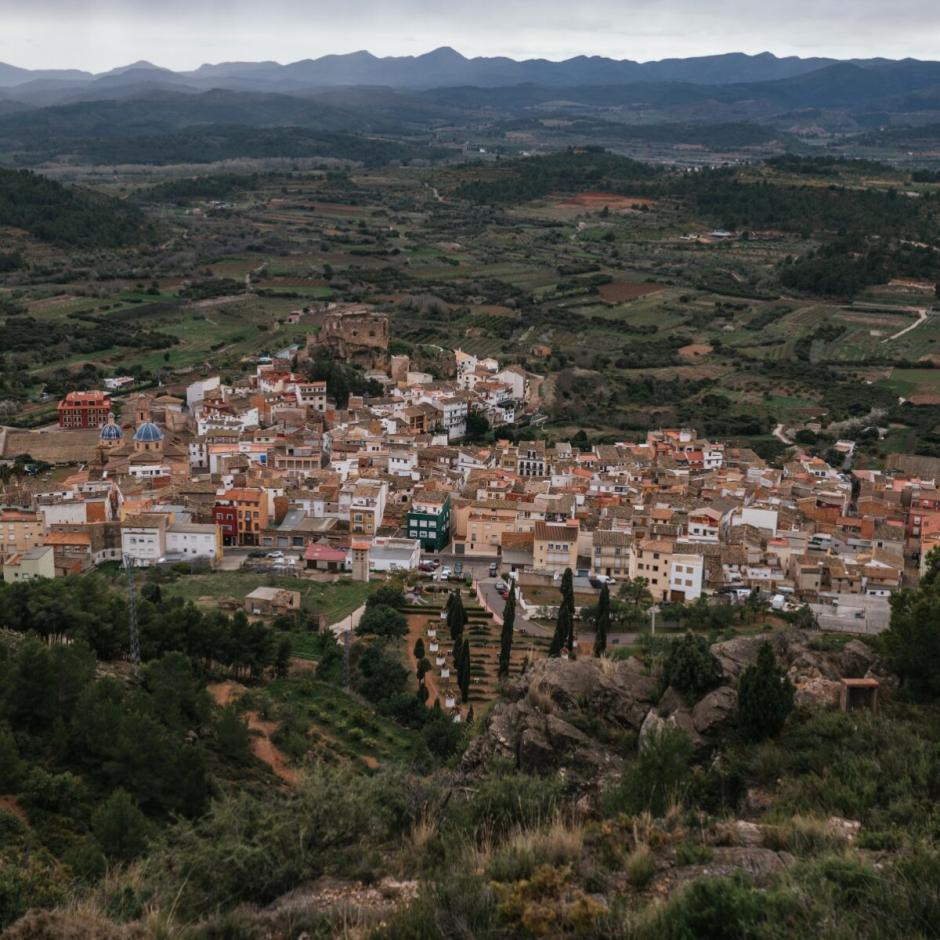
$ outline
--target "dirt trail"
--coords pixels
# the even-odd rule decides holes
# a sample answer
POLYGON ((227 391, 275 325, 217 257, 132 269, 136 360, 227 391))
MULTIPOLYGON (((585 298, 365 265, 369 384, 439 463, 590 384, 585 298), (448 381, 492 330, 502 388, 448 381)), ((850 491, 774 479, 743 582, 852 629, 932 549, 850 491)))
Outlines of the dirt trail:
POLYGON ((2 795, 0 798, 0 811, 8 813, 15 816, 28 825, 28 816, 26 811, 19 803, 16 797, 12 795, 2 795))
MULTIPOLYGON (((275 722, 263 721, 255 711, 244 713, 250 731, 255 732, 250 740, 253 754, 268 765, 274 774, 286 783, 295 784, 300 780, 300 773, 295 769, 288 766, 287 758, 274 744, 271 739, 278 727, 275 722)), ((225 707, 246 691, 245 686, 233 681, 209 684, 208 690, 219 707, 225 707)))

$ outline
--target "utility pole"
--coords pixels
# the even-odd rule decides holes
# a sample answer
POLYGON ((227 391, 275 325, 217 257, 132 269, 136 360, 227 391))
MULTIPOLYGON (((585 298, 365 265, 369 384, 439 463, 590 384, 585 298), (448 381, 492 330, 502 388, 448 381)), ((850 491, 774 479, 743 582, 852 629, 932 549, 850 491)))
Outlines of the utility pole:
POLYGON ((128 614, 131 662, 137 667, 140 663, 140 644, 136 602, 136 594, 132 559, 126 553, 123 558, 127 580, 128 598, 128 614))

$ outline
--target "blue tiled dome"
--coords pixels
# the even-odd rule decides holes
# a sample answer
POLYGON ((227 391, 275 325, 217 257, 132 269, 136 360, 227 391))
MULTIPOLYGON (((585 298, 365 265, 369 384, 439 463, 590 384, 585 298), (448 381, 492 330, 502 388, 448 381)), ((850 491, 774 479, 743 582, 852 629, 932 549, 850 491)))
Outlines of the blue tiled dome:
POLYGON ((165 437, 163 433, 157 425, 149 421, 141 424, 137 429, 134 435, 134 441, 142 443, 153 443, 161 441, 165 437))
POLYGON ((123 433, 120 426, 113 422, 109 422, 102 425, 100 431, 100 439, 103 441, 120 441, 123 437, 123 433))

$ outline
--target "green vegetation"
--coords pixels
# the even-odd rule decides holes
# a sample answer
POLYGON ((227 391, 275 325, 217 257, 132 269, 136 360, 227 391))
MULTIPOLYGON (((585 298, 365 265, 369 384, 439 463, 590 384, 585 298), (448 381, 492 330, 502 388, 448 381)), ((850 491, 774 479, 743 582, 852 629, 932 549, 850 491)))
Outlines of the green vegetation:
POLYGON ((85 249, 131 245, 153 238, 153 230, 144 215, 136 208, 90 191, 64 187, 60 184, 28 171, 0 170, 0 224, 23 229, 41 239, 60 246, 78 246, 85 249))

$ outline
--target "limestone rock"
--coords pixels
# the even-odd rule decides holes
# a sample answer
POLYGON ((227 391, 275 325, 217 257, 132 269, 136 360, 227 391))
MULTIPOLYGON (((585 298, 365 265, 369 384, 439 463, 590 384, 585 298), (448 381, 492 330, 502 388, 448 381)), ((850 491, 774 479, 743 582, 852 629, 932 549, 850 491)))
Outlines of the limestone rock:
POLYGON ((709 693, 696 704, 692 711, 692 722, 697 733, 704 735, 715 734, 734 720, 737 704, 737 692, 729 686, 722 686, 709 693))

